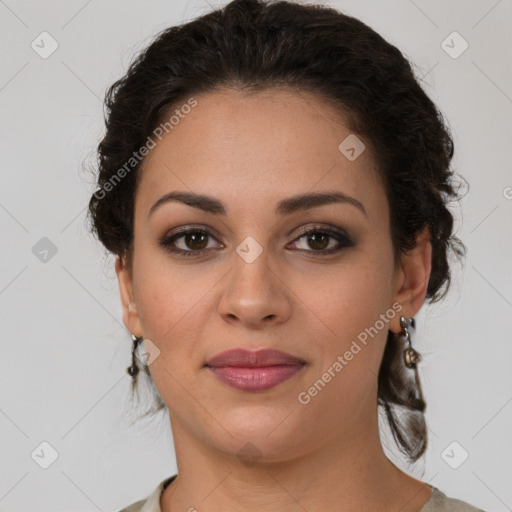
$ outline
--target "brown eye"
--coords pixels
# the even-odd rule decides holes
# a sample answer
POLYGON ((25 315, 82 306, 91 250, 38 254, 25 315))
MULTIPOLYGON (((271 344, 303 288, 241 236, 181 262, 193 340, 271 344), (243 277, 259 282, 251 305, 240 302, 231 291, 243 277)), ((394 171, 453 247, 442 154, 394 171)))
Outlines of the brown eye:
POLYGON ((319 250, 323 250, 327 248, 330 236, 325 234, 314 233, 314 234, 307 235, 308 244, 313 248, 319 250))
MULTIPOLYGON (((317 227, 303 229, 300 236, 292 243, 292 246, 297 246, 302 244, 301 240, 305 240, 302 247, 294 247, 313 256, 319 256, 337 253, 345 248, 354 246, 354 244, 348 235, 344 231, 329 227, 318 228, 317 227)), ((169 252, 184 256, 201 256, 210 252, 214 246, 211 246, 210 241, 215 241, 216 239, 210 231, 196 228, 187 228, 166 236, 159 240, 159 245, 169 252)), ((222 243, 218 245, 222 248, 222 243)))
POLYGON ((310 227, 303 230, 300 235, 293 244, 297 249, 309 253, 313 256, 318 256, 336 253, 345 248, 354 246, 354 244, 348 235, 344 232, 331 227, 310 227), (306 240, 302 243, 302 247, 299 246, 301 240, 306 240))
POLYGON ((165 236, 159 241, 159 245, 169 252, 187 256, 195 256, 209 252, 209 240, 211 239, 216 240, 208 230, 190 228, 188 229, 182 229, 177 233, 165 236))
POLYGON ((208 235, 202 232, 192 232, 183 236, 185 245, 189 248, 195 250, 200 250, 206 247, 205 241, 207 241, 208 235))

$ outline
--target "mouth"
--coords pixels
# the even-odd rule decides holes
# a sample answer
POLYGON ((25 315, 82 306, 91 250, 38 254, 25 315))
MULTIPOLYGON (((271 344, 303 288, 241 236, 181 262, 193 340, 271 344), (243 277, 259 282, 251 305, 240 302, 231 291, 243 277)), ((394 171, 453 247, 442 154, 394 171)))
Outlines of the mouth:
POLYGON ((205 366, 212 367, 223 367, 227 366, 234 367, 258 368, 282 365, 300 365, 305 364, 304 360, 285 352, 273 349, 262 349, 255 351, 251 351, 246 349, 238 348, 222 352, 211 358, 207 361, 205 366))
POLYGON ((244 391, 260 392, 272 388, 294 376, 306 366, 306 361, 290 354, 276 350, 267 349, 256 351, 251 351, 244 349, 234 349, 223 352, 208 360, 205 365, 217 379, 231 387, 244 391))
POLYGON ((279 365, 263 367, 208 367, 217 378, 222 382, 238 390, 258 392, 272 388, 289 379, 299 372, 305 365, 292 364, 294 365, 279 365))

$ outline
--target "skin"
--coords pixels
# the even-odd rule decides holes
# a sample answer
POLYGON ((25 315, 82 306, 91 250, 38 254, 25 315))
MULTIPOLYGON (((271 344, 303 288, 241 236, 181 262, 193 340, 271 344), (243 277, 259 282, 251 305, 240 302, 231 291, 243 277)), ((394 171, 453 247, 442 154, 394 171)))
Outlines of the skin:
POLYGON ((250 95, 234 90, 219 90, 196 96, 198 103, 147 155, 136 195, 133 264, 118 256, 115 265, 123 308, 123 321, 129 331, 152 341, 161 352, 149 367, 157 389, 169 409, 179 475, 161 496, 162 512, 194 510, 209 511, 312 511, 341 510, 351 512, 367 510, 416 512, 429 500, 433 489, 397 468, 384 454, 379 438, 377 411, 377 376, 389 329, 400 333, 399 316, 413 317, 424 303, 431 267, 431 247, 428 230, 419 234, 417 247, 401 258, 401 266, 394 267, 387 200, 369 144, 357 160, 349 161, 337 147, 352 132, 322 97, 308 93, 276 88, 250 95), (276 348, 304 359, 308 364, 294 377, 265 392, 246 392, 233 389, 216 379, 204 365, 207 359, 224 350, 239 347, 251 349, 276 348), (374 324, 396 302, 403 307, 307 405, 298 402, 298 394, 309 389, 365 329, 374 324), (274 211, 278 202, 293 195, 320 191, 341 191, 361 201, 368 216, 350 204, 336 203, 281 216, 274 211), (210 195, 224 202, 227 212, 223 217, 177 202, 165 203, 148 218, 149 209, 162 195, 175 190, 210 195), (157 241, 177 227, 191 225, 214 231, 203 245, 181 236, 174 245, 184 250, 201 249, 205 255, 188 257, 168 253, 157 241), (333 254, 313 257, 312 252, 339 246, 339 241, 331 237, 316 245, 298 231, 306 226, 344 228, 354 243, 333 254), (235 250, 248 235, 258 242, 263 252, 249 264, 235 250), (249 442, 256 447, 260 456, 254 465, 244 464, 236 454, 249 442))

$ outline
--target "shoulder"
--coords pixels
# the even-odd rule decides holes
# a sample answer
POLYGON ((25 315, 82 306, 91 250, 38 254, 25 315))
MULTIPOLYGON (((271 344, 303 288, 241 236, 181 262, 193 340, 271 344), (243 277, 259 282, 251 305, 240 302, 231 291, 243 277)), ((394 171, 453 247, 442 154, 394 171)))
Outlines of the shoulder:
POLYGON ((140 512, 143 506, 147 501, 147 499, 143 499, 136 502, 135 502, 119 511, 120 512, 140 512))
POLYGON ((162 480, 146 498, 137 501, 131 504, 119 511, 120 512, 161 512, 160 502, 160 498, 166 486, 170 483, 175 479, 177 475, 173 475, 162 480))
POLYGON ((435 486, 431 486, 433 489, 433 493, 429 501, 417 512, 486 512, 464 501, 449 497, 435 486))

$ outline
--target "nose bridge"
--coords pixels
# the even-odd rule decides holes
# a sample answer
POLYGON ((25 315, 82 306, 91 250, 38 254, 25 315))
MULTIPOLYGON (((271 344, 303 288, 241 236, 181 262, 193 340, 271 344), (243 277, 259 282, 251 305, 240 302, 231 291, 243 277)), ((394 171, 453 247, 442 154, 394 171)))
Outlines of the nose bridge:
POLYGON ((268 296, 271 291, 272 285, 272 280, 269 275, 271 272, 269 268, 270 259, 269 248, 261 245, 252 237, 248 237, 240 243, 236 249, 236 254, 233 254, 233 263, 231 280, 230 285, 231 289, 239 298, 239 300, 254 301, 264 300, 264 296, 268 296))
POLYGON ((219 306, 219 313, 226 319, 237 319, 242 322, 255 325, 263 321, 267 322, 271 319, 277 321, 282 320, 289 312, 289 305, 286 292, 281 288, 280 281, 271 268, 271 250, 266 246, 261 245, 254 237, 248 236, 238 246, 232 256, 233 258, 231 272, 219 306))

